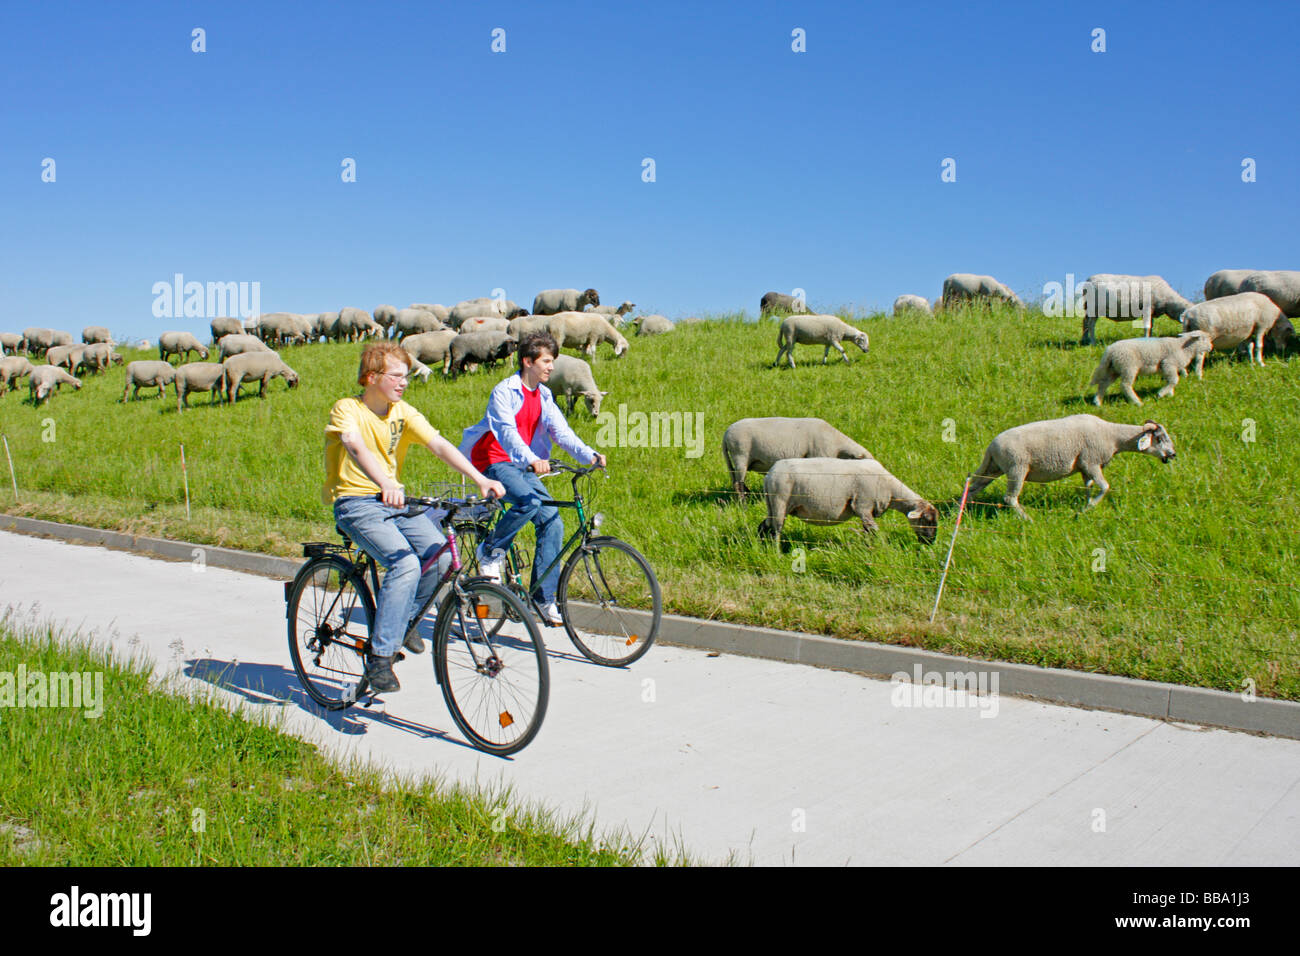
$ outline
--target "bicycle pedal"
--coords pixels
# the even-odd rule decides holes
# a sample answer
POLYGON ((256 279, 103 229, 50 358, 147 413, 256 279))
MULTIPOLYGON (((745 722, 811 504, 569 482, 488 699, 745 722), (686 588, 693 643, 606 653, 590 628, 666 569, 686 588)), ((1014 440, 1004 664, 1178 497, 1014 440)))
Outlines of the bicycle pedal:
POLYGON ((402 661, 406 659, 406 656, 404 652, 398 651, 394 657, 394 663, 402 661))

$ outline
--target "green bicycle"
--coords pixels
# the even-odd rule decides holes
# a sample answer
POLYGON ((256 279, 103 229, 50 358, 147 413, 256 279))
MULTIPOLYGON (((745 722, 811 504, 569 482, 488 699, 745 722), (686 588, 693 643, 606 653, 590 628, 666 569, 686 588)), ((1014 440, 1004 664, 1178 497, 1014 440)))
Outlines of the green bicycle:
MULTIPOLYGON (((645 557, 631 545, 615 537, 597 534, 605 517, 600 513, 586 511, 594 498, 591 486, 586 497, 577 489, 580 479, 589 478, 598 466, 576 467, 551 459, 551 472, 572 474, 573 500, 545 500, 544 504, 576 510, 579 525, 547 568, 536 575, 540 581, 563 560, 555 601, 568 636, 579 652, 595 663, 605 666, 627 666, 642 657, 656 641, 662 618, 662 594, 657 578, 645 557)), ((524 575, 530 563, 516 539, 508 549, 501 582, 541 619, 540 601, 530 593, 524 575)), ((455 529, 465 543, 464 554, 469 574, 478 574, 477 547, 486 539, 500 512, 493 514, 461 514, 455 529)), ((506 608, 493 623, 493 633, 512 617, 506 608)))

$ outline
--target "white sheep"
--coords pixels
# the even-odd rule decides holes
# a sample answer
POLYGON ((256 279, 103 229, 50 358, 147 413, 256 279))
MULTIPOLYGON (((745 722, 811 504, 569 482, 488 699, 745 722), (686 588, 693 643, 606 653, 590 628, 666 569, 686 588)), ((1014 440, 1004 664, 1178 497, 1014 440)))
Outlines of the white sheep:
POLYGON ((588 310, 603 315, 616 327, 620 327, 625 320, 625 316, 636 307, 634 303, 625 300, 618 307, 599 305, 593 307, 588 310))
POLYGON ((767 417, 741 419, 728 426, 723 436, 723 453, 731 479, 732 488, 743 501, 747 491, 745 480, 748 472, 767 473, 777 461, 786 459, 827 458, 866 460, 874 457, 867 449, 820 418, 767 417))
POLYGON ((458 329, 466 319, 481 317, 503 318, 509 320, 521 315, 526 315, 527 311, 511 300, 488 297, 480 297, 460 302, 451 308, 445 321, 448 326, 458 329))
POLYGON ((114 346, 110 343, 97 343, 85 346, 78 367, 73 369, 73 374, 80 374, 83 370, 96 372, 104 370, 115 364, 120 365, 125 361, 122 356, 114 350, 114 346))
POLYGON ((1097 344, 1095 329, 1097 318, 1103 315, 1115 321, 1144 320, 1144 335, 1151 336, 1151 324, 1155 317, 1162 316, 1178 321, 1192 303, 1177 292, 1163 277, 1156 275, 1094 274, 1079 286, 1082 302, 1083 317, 1081 345, 1097 344))
POLYGON ((675 329, 674 324, 664 316, 656 314, 639 317, 637 324, 637 336, 649 336, 669 333, 675 329))
POLYGON ((244 334, 244 329, 240 319, 232 317, 219 317, 210 320, 210 330, 212 337, 212 344, 215 345, 224 335, 237 334, 244 334))
POLYGON ((1138 374, 1162 374, 1166 383, 1156 395, 1161 398, 1173 395, 1180 376, 1194 359, 1213 350, 1213 341, 1205 332, 1194 331, 1175 337, 1121 339, 1107 347, 1089 384, 1097 386, 1097 392, 1090 401, 1100 408, 1106 391, 1113 382, 1118 380, 1125 396, 1130 402, 1139 406, 1144 404, 1132 388, 1138 374))
POLYGON ((17 379, 30 375, 35 366, 24 356, 9 356, 0 359, 0 395, 4 395, 9 388, 16 388, 17 379))
POLYGON ((873 535, 878 529, 875 519, 889 509, 904 513, 919 541, 930 545, 937 535, 938 513, 934 505, 911 490, 874 459, 848 460, 836 458, 781 459, 774 464, 764 480, 767 516, 758 528, 759 536, 770 536, 778 540, 787 516, 792 515, 814 525, 835 525, 857 515, 865 532, 873 535))
POLYGON ((114 344, 110 332, 106 327, 96 326, 88 326, 83 329, 82 338, 83 344, 114 344))
POLYGON ((182 364, 188 359, 190 351, 195 351, 205 360, 208 356, 208 349, 201 344, 193 334, 185 331, 168 331, 160 334, 158 341, 159 359, 170 361, 170 357, 174 354, 180 359, 182 364))
POLYGON ((532 315, 552 315, 564 312, 582 312, 587 305, 597 306, 600 304, 598 292, 593 288, 589 288, 584 291, 573 289, 557 289, 545 290, 537 294, 533 304, 532 315))
POLYGON ((73 373, 82 360, 86 345, 61 345, 51 347, 46 354, 46 359, 49 364, 65 368, 69 373, 73 373))
POLYGON ((944 280, 941 299, 942 308, 949 309, 966 302, 976 303, 994 299, 1004 301, 1022 309, 1024 304, 1009 287, 991 276, 971 274, 951 274, 944 280))
MULTIPOLYGON (((1263 339, 1284 316, 1282 309, 1270 298, 1258 292, 1248 291, 1196 304, 1183 312, 1182 321, 1185 331, 1204 331, 1212 338, 1214 351, 1230 351, 1247 342, 1249 357, 1263 367, 1263 339)), ((1196 359, 1196 374, 1201 378, 1205 356, 1201 354, 1196 359)))
POLYGON ((607 342, 614 346, 615 359, 623 356, 628 351, 628 342, 608 321, 604 316, 589 312, 566 311, 552 314, 548 329, 560 348, 575 348, 594 358, 598 343, 607 342))
POLYGON ((1219 270, 1212 274, 1206 281, 1204 285, 1204 297, 1206 301, 1231 295, 1244 291, 1242 285, 1245 279, 1259 270, 1219 270))
POLYGON ((233 405, 237 400, 240 387, 244 381, 260 381, 259 397, 264 397, 270 380, 276 377, 284 377, 290 389, 298 387, 299 381, 298 374, 283 361, 278 354, 271 352, 262 353, 251 352, 232 356, 221 363, 224 369, 224 384, 227 402, 233 405))
POLYGON ((552 372, 546 384, 554 396, 567 396, 567 414, 572 414, 578 396, 584 398, 589 412, 594 416, 599 415, 602 400, 609 392, 598 390, 590 364, 582 359, 567 355, 557 355, 555 360, 552 372))
POLYGON ((451 341, 455 339, 458 333, 453 329, 444 329, 436 331, 407 336, 401 340, 400 345, 413 360, 433 366, 447 359, 451 341))
POLYGON ((760 319, 772 314, 811 314, 804 299, 770 290, 762 296, 760 302, 760 319))
POLYGON ((242 333, 224 335, 217 343, 219 351, 219 360, 222 361, 234 355, 250 352, 267 352, 271 350, 264 342, 255 335, 242 333))
POLYGON ((406 336, 444 330, 448 326, 433 313, 425 310, 412 308, 398 310, 395 316, 393 326, 394 336, 399 340, 406 336))
POLYGON ((178 413, 188 406, 188 395, 193 392, 209 391, 211 395, 210 405, 224 399, 224 365, 213 362, 198 362, 184 364, 176 368, 173 384, 176 392, 178 413))
POLYGON ((131 391, 132 401, 138 397, 138 392, 141 387, 158 387, 160 397, 165 391, 165 387, 174 381, 175 369, 169 362, 157 360, 139 360, 128 363, 125 370, 125 384, 122 401, 127 402, 127 392, 131 391))
POLYGON ((0 353, 14 355, 23 349, 23 336, 18 333, 8 333, 0 332, 0 353))
POLYGON ((1257 292, 1265 295, 1281 308, 1285 316, 1292 318, 1300 317, 1300 271, 1278 270, 1274 271, 1262 271, 1253 273, 1242 282, 1241 292, 1257 292))
POLYGON ((1103 499, 1110 487, 1103 477, 1102 469, 1118 452, 1139 452, 1152 455, 1167 463, 1174 459, 1175 451, 1171 438, 1162 426, 1151 420, 1140 426, 1107 422, 1093 415, 1079 414, 1058 419, 1039 421, 1004 430, 991 441, 970 483, 969 494, 972 498, 1001 475, 1007 475, 1007 486, 1003 501, 1025 520, 1030 518, 1017 500, 1025 481, 1044 483, 1059 480, 1077 472, 1083 477, 1085 487, 1095 484, 1100 490, 1084 509, 1091 509, 1103 499))
POLYGON ((444 305, 435 303, 412 303, 408 308, 432 313, 441 323, 447 324, 450 313, 450 308, 444 305))
POLYGON ((772 367, 779 367, 783 354, 788 358, 790 367, 794 369, 793 348, 796 344, 821 344, 825 346, 822 365, 826 364, 831 346, 836 348, 847 365, 849 360, 840 342, 846 339, 854 343, 866 354, 869 350, 869 342, 867 334, 833 315, 814 314, 810 315, 792 315, 783 320, 778 333, 778 353, 772 367))
POLYGON ((481 331, 492 331, 507 332, 511 320, 500 317, 479 316, 465 319, 458 328, 461 333, 481 331))
POLYGON ((930 303, 922 296, 911 294, 905 294, 897 297, 893 303, 892 314, 897 317, 904 313, 911 311, 927 314, 932 314, 930 303))
POLYGON ((64 384, 72 384, 78 391, 82 386, 81 381, 59 366, 51 365, 43 365, 34 367, 29 376, 29 388, 31 397, 35 405, 40 405, 56 390, 64 384))

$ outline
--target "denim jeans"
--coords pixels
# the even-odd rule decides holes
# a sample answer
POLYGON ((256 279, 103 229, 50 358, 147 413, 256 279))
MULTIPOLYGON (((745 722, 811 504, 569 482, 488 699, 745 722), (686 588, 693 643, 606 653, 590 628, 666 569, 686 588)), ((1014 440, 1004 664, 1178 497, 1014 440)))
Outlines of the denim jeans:
POLYGON ((377 600, 376 618, 372 632, 372 654, 390 658, 401 646, 412 617, 434 591, 441 575, 450 564, 450 555, 445 553, 425 575, 420 574, 421 565, 444 544, 446 538, 427 514, 386 520, 399 511, 372 497, 341 497, 334 502, 335 522, 357 545, 386 569, 377 600))
POLYGON ((529 591, 537 596, 540 590, 540 599, 543 604, 554 602, 561 568, 558 564, 539 584, 537 576, 559 555, 564 539, 564 527, 558 508, 540 504, 552 496, 535 473, 512 463, 502 462, 488 467, 486 477, 503 483, 506 493, 505 498, 511 505, 496 524, 484 549, 489 554, 493 548, 507 549, 515 536, 530 520, 535 525, 537 542, 529 591))

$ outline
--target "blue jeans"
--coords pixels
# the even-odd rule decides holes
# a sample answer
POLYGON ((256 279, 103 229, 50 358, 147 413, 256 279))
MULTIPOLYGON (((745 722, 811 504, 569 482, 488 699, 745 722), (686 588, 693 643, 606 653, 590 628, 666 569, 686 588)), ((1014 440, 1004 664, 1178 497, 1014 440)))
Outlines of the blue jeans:
POLYGON ((540 504, 552 497, 535 473, 512 463, 502 462, 489 467, 485 473, 488 478, 501 482, 506 490, 505 500, 512 505, 498 521, 484 546, 485 552, 489 553, 495 548, 508 549, 516 534, 530 521, 535 525, 537 542, 529 591, 544 604, 554 602, 561 568, 558 564, 539 583, 537 575, 555 560, 560 553, 564 539, 564 527, 558 508, 540 504))
POLYGON ((412 617, 435 590, 441 575, 450 564, 450 554, 443 555, 427 574, 420 575, 421 565, 442 546, 446 539, 437 526, 426 514, 415 517, 387 518, 399 511, 372 497, 341 497, 334 502, 335 522, 357 545, 386 569, 377 600, 376 619, 372 632, 372 654, 390 658, 401 646, 412 617))

